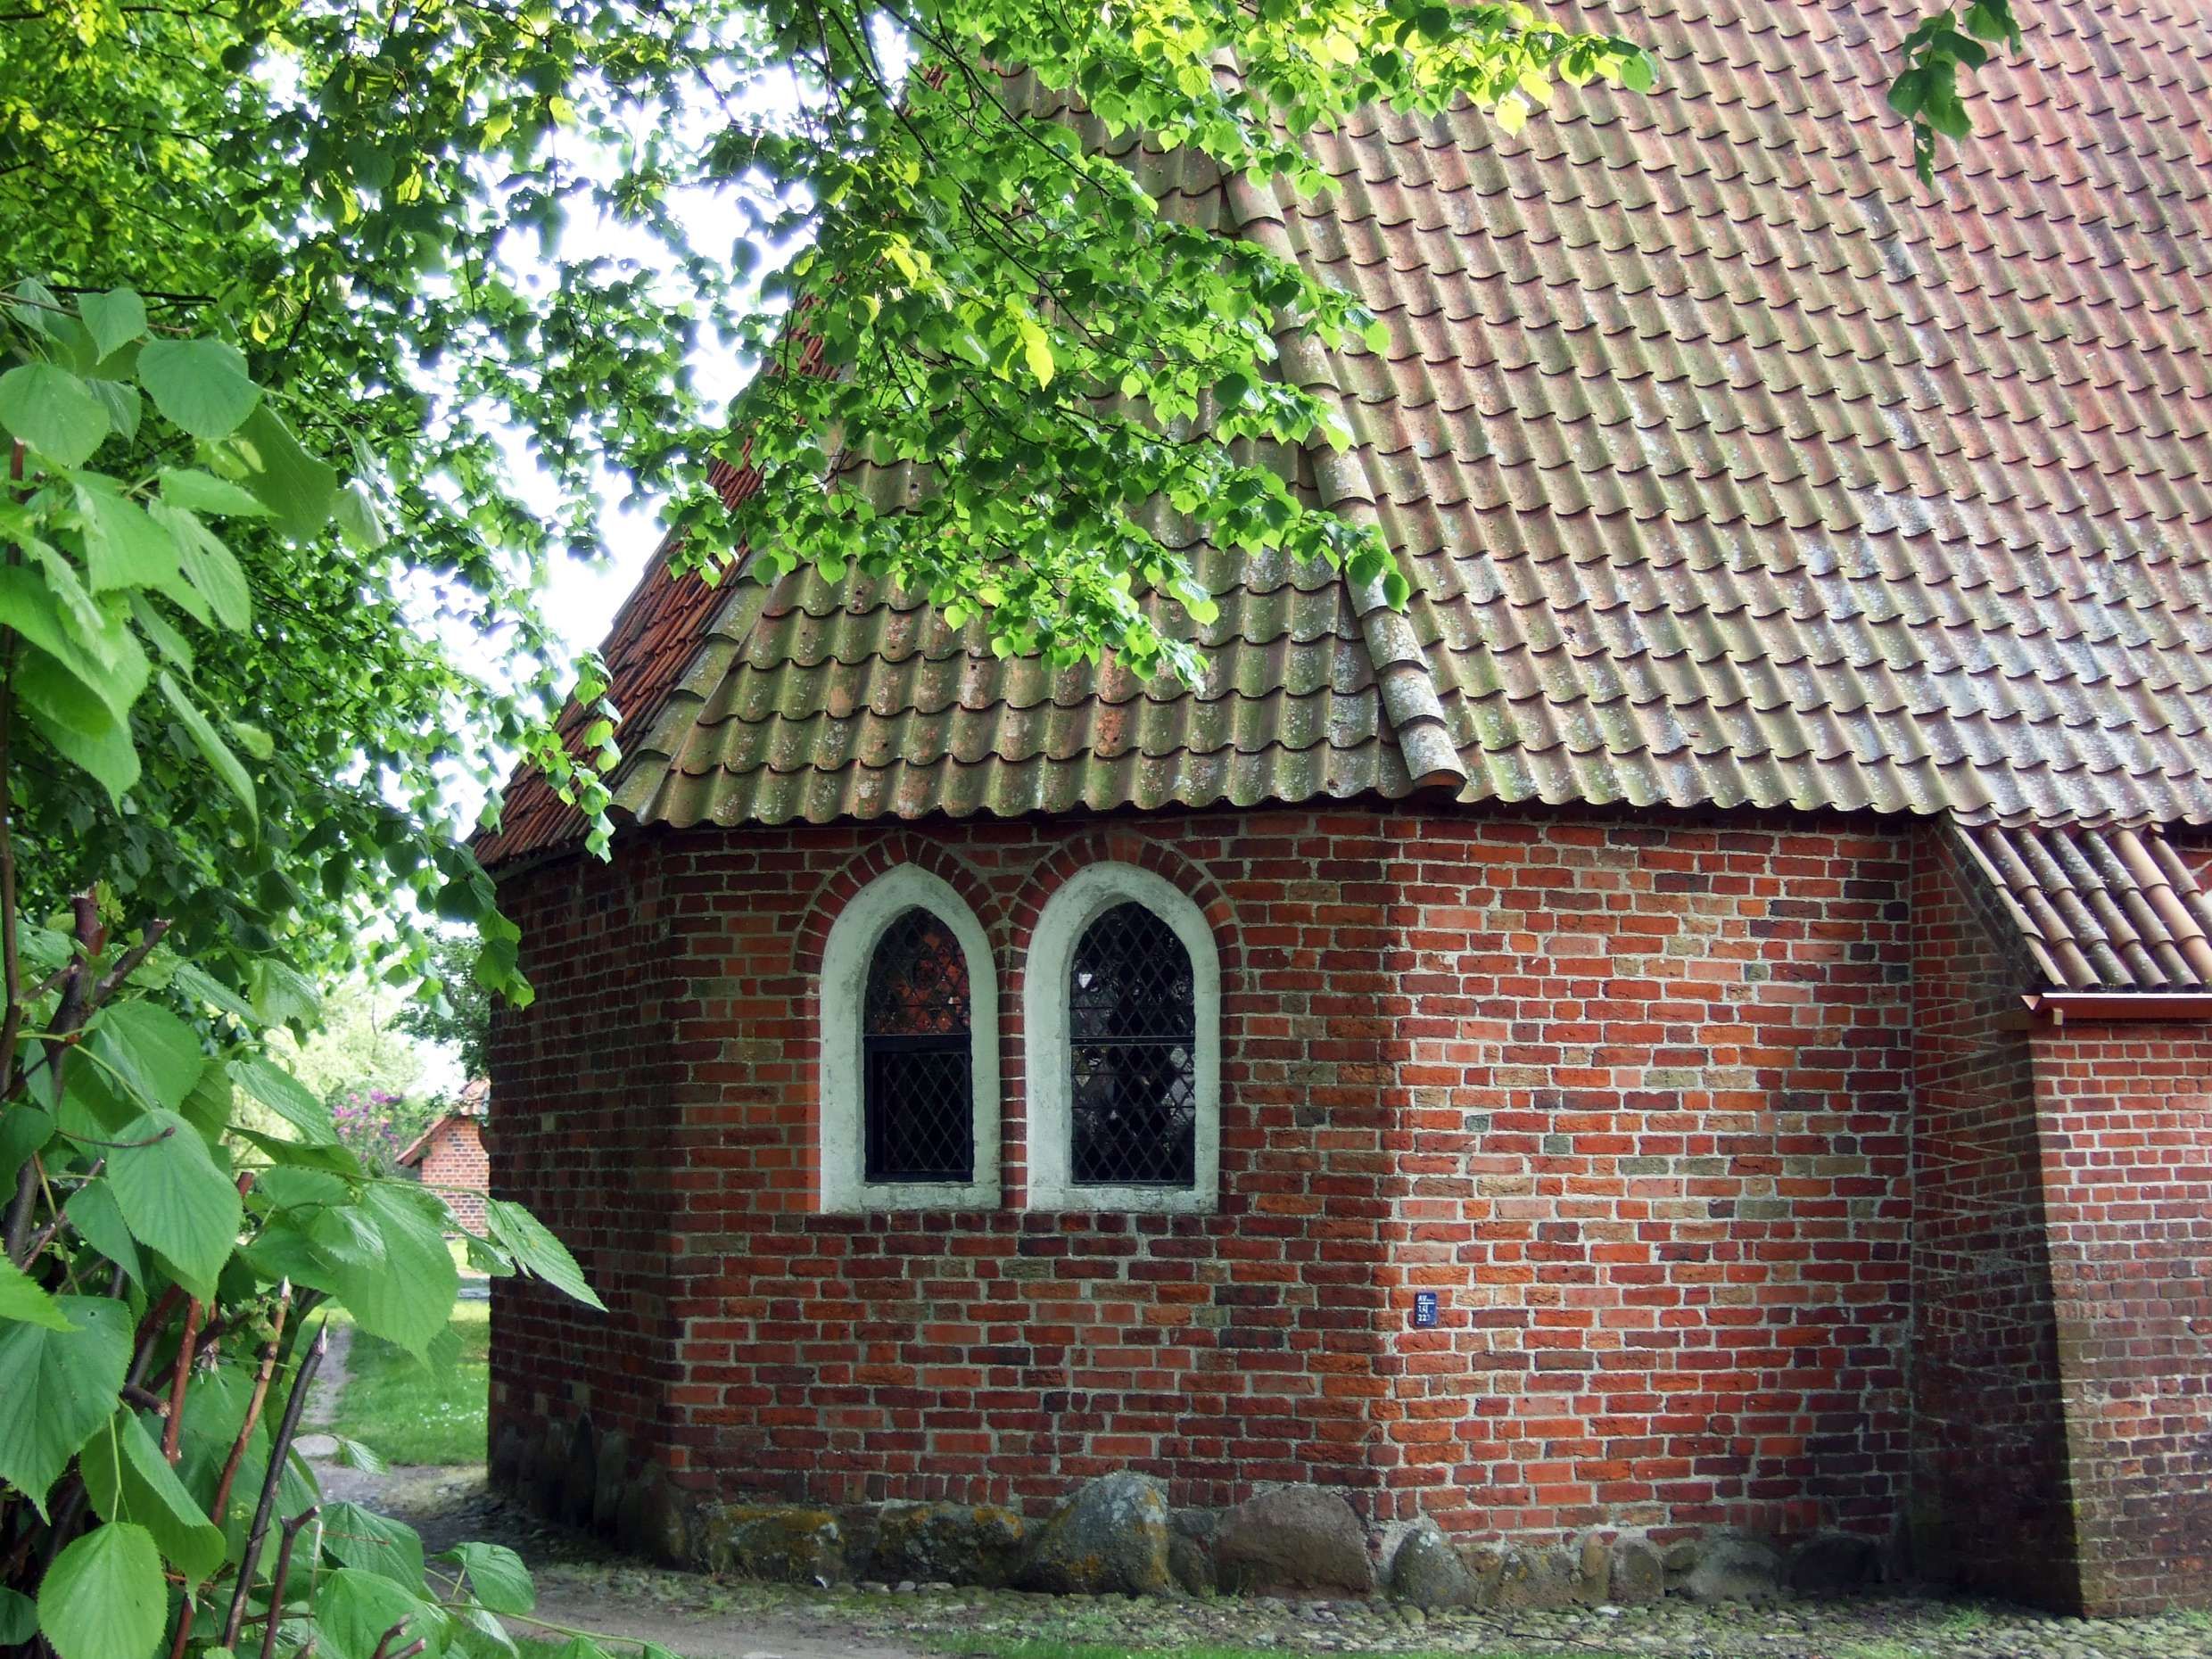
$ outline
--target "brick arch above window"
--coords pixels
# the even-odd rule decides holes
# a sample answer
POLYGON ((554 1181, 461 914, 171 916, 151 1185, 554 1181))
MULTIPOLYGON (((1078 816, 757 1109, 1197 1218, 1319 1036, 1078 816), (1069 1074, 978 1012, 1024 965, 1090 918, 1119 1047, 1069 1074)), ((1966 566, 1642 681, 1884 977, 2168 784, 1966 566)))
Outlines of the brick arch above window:
POLYGON ((999 1007, 995 968, 989 942, 975 912, 944 878, 915 863, 897 863, 873 878, 845 904, 829 927, 821 954, 817 1003, 821 1099, 819 1208, 829 1214, 887 1210, 995 1208, 1000 1197, 999 1007), (869 1094, 866 1016, 871 978, 886 940, 918 911, 949 931, 965 965, 971 1173, 968 1180, 871 1180, 869 1166, 869 1094))
POLYGON ((1041 908, 1028 937, 1021 1004, 1028 1108, 1028 1203, 1032 1209, 1209 1214, 1218 1208, 1222 984, 1221 951, 1207 916, 1192 896, 1156 871, 1125 863, 1099 863, 1080 868, 1057 887, 1041 908), (1132 904, 1162 925, 1187 958, 1191 1027, 1187 1072, 1175 1085, 1190 1089, 1191 1135, 1188 1179, 1149 1182, 1084 1172, 1077 1151, 1080 1036, 1075 1031, 1072 979, 1087 942, 1116 925, 1115 913, 1132 904))
POLYGON ((1209 872, 1173 844, 1122 828, 1085 833, 1061 844, 1036 866, 1004 910, 1008 934, 1018 953, 1025 953, 1044 910, 1067 881, 1084 870, 1104 864, 1131 865, 1156 875, 1184 895, 1203 917, 1214 938, 1225 981, 1234 986, 1242 963, 1242 931, 1236 912, 1225 891, 1209 872))
POLYGON ((943 882, 978 921, 986 938, 994 938, 999 931, 998 909, 987 887, 967 864, 939 844, 912 833, 896 832, 874 839, 822 883, 807 903, 793 935, 793 967, 797 972, 813 978, 821 972, 830 935, 839 917, 863 888, 887 873, 907 866, 916 867, 943 882))

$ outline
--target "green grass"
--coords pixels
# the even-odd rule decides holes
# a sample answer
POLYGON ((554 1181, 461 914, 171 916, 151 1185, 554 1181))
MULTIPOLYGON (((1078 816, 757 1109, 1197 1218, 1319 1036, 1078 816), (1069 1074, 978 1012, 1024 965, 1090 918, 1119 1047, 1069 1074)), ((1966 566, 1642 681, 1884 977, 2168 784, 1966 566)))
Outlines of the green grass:
POLYGON ((450 1465, 481 1463, 485 1456, 488 1379, 489 1304, 465 1300, 456 1305, 451 1326, 460 1343, 458 1362, 440 1368, 424 1365, 387 1342, 356 1330, 348 1363, 351 1376, 339 1404, 334 1432, 366 1444, 391 1463, 450 1465))

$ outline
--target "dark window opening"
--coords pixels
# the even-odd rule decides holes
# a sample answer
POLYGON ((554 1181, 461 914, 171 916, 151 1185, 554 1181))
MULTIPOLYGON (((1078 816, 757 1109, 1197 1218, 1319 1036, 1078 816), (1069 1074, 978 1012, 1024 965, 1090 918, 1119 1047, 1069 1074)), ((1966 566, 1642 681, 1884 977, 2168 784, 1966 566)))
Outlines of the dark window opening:
POLYGON ((871 962, 863 1012, 863 1068, 864 1113, 864 1180, 871 1183, 968 1183, 973 1179, 974 1154, 970 998, 966 958, 949 928, 931 912, 916 907, 897 917, 879 941, 871 962))
POLYGON ((1194 971, 1190 955, 1169 925, 1143 905, 1131 902, 1110 908, 1092 923, 1077 945, 1071 970, 1069 1024, 1072 1063, 1070 1175, 1073 1184, 1188 1187, 1195 1181, 1197 1094, 1194 971))

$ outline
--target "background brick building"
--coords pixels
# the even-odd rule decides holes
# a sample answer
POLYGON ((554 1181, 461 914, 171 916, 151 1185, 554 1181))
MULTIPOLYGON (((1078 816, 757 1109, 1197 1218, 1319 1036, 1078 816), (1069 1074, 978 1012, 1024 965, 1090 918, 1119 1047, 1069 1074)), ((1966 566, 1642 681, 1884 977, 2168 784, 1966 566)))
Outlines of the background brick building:
POLYGON ((1416 590, 1402 614, 1332 573, 1192 551, 1220 604, 1197 688, 999 660, 910 595, 809 574, 715 590, 650 573, 608 641, 628 755, 614 784, 628 825, 608 865, 584 860, 559 804, 526 779, 487 844, 539 1000, 495 1028, 496 1179, 575 1247, 610 1314, 504 1280, 495 1300, 493 1432, 550 1432, 689 1490, 852 1503, 943 1497, 1042 1510, 1110 1468, 1159 1473, 1184 1504, 1225 1504, 1278 1480, 1333 1485, 1377 1526, 1425 1515, 1462 1536, 1845 1531, 1966 1582, 2101 1611, 2212 1598, 2212 375, 2196 326, 2212 304, 2206 55, 2136 8, 2041 4, 2023 62, 1986 78, 2003 122, 1918 194, 1878 96, 1902 11, 1747 3, 1565 10, 1659 49, 1661 95, 1581 93, 1516 138, 1462 112, 1315 139, 1336 187, 1301 203, 1153 157, 1176 206, 1355 287, 1392 333, 1382 353, 1283 339, 1283 372, 1339 392, 1358 447, 1281 458, 1317 503, 1381 528, 1416 590), (1098 883, 1156 918, 1152 959, 1181 962, 1178 1102, 1199 1120, 1195 1175, 1085 1204, 1067 1123, 1090 1110, 1081 997, 1098 883), (848 1124, 876 1123, 875 956, 842 953, 874 914, 921 918, 959 973, 966 1163, 912 1192, 849 1168, 848 1124))
POLYGON ((487 1082, 479 1078, 465 1085, 450 1109, 434 1120, 399 1157, 397 1164, 441 1193, 462 1227, 481 1234, 484 1225, 484 1199, 490 1186, 490 1161, 482 1135, 489 1093, 487 1082))

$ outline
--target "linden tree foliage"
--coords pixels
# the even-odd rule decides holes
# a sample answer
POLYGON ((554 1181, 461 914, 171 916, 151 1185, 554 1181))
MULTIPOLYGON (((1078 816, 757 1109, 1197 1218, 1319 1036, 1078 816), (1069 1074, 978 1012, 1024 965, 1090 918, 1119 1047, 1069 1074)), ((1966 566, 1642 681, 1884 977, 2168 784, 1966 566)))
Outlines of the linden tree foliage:
MULTIPOLYGON (((301 444, 280 392, 254 380, 235 345, 155 323, 142 295, 120 287, 76 299, 27 283, 12 295, 10 357, 0 380, 9 478, 0 499, 0 1646, 72 1659, 122 1659, 240 1649, 395 1658, 516 1651, 506 1622, 531 1619, 530 1580, 508 1552, 473 1544, 429 1561, 411 1531, 343 1504, 325 1505, 293 1446, 334 1310, 432 1365, 450 1364, 456 1217, 434 1188, 378 1177, 343 1143, 327 1106, 274 1061, 268 1034, 313 1020, 313 991, 285 955, 239 929, 195 957, 171 918, 133 907, 167 887, 103 880, 133 816, 204 792, 233 851, 262 842, 275 740, 240 710, 235 636, 281 632, 252 575, 311 556, 346 512, 334 474, 301 444), (87 846, 61 856, 36 838, 54 832, 55 800, 77 804, 87 846), (54 882, 95 875, 73 895, 54 882)), ((598 1307, 569 1252, 522 1207, 494 1201, 467 1252, 486 1272, 528 1275, 598 1307)))

